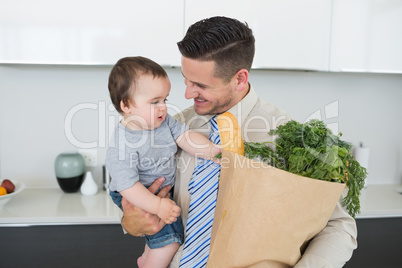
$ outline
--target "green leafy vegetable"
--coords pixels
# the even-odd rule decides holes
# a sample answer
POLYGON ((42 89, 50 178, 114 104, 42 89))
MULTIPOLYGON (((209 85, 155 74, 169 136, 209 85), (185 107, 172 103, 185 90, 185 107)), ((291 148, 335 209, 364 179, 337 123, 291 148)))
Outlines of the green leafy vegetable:
POLYGON ((352 217, 360 212, 360 203, 359 198, 361 191, 364 186, 364 181, 367 176, 367 170, 358 163, 350 153, 351 145, 339 138, 343 134, 335 135, 325 125, 322 121, 314 119, 302 124, 295 121, 290 121, 274 130, 269 131, 268 135, 277 135, 275 142, 276 149, 272 150, 267 144, 272 142, 263 143, 245 142, 245 156, 252 159, 258 159, 278 168, 295 174, 311 178, 333 182, 345 183, 348 188, 348 193, 342 203, 352 217))
POLYGON ((218 154, 214 156, 214 159, 221 159, 222 157, 222 153, 218 153, 218 154))

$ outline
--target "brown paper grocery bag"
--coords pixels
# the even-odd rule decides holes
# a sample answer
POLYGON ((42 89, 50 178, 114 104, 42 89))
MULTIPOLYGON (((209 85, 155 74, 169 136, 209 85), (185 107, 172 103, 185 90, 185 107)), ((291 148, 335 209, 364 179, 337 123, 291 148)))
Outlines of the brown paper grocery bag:
POLYGON ((301 257, 301 253, 307 242, 325 227, 341 195, 345 185, 312 179, 296 175, 224 150, 221 164, 222 166, 216 211, 212 231, 210 254, 207 266, 208 268, 243 267, 293 267, 301 257))

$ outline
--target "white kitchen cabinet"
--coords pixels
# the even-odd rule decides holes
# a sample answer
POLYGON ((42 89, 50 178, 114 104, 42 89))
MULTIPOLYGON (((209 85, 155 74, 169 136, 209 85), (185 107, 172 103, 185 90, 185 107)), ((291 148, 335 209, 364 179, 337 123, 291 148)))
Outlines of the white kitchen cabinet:
POLYGON ((334 0, 333 11, 333 22, 330 71, 378 72, 402 73, 402 0, 334 0))
POLYGON ((256 53, 253 68, 286 69, 295 69, 328 71, 329 67, 330 38, 331 18, 331 0, 251 0, 246 2, 238 0, 224 0, 220 1, 208 0, 186 0, 185 5, 185 29, 195 22, 201 19, 214 16, 224 16, 236 18, 241 21, 246 21, 252 29, 256 38, 256 53))
POLYGON ((119 0, 113 1, 79 0, 59 1, 45 0, 35 1, 13 0, 2 0, 0 11, 0 63, 68 64, 114 64, 120 57, 141 55, 152 59, 165 66, 180 65, 180 55, 176 43, 182 38, 184 22, 183 18, 184 0, 174 0, 166 1, 162 0, 140 1, 119 0))

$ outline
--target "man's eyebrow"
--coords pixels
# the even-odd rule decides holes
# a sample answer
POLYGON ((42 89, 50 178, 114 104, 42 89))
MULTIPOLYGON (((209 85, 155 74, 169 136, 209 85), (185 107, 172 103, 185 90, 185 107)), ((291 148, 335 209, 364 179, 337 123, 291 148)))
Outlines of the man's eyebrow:
MULTIPOLYGON (((190 82, 200 87, 204 88, 209 87, 207 85, 197 82, 189 80, 190 82)), ((181 72, 183 77, 187 79, 185 76, 181 70, 181 72)))

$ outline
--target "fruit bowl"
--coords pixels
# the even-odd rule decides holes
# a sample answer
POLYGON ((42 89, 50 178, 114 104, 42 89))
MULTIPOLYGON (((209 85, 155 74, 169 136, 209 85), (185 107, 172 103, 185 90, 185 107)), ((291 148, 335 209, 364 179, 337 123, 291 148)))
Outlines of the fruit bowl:
POLYGON ((2 209, 6 203, 7 203, 14 197, 24 190, 25 186, 25 184, 21 182, 13 181, 13 183, 15 186, 15 190, 11 193, 4 195, 0 196, 0 209, 2 209))

